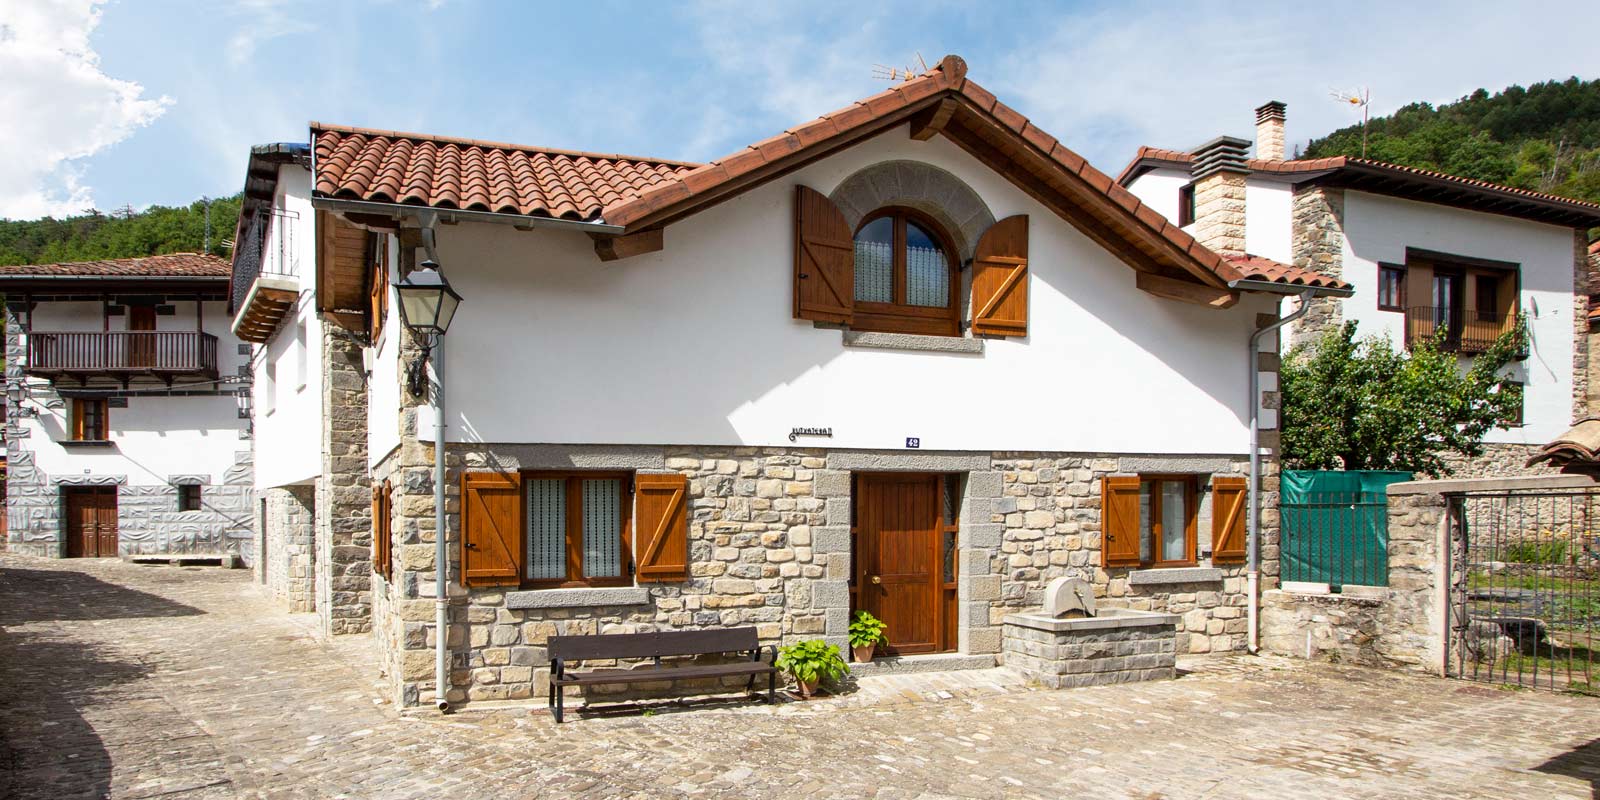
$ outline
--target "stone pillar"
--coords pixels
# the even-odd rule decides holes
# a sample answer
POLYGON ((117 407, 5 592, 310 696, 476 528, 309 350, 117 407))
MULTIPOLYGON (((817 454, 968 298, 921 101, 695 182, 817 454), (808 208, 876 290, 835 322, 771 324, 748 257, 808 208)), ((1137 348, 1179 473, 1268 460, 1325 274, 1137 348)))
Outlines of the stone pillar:
POLYGON ((322 470, 317 482, 317 608, 324 634, 333 635, 368 632, 371 628, 371 495, 367 451, 367 387, 362 344, 342 329, 325 325, 322 338, 323 392, 322 470))
POLYGON ((1247 153, 1249 142, 1224 135, 1203 145, 1195 151, 1194 173, 1195 189, 1193 235, 1204 246, 1222 255, 1241 255, 1245 253, 1246 193, 1245 177, 1249 172, 1247 153))
MULTIPOLYGON (((6 402, 5 444, 7 456, 6 506, 7 524, 6 549, 12 552, 45 557, 60 557, 64 555, 59 490, 52 482, 49 475, 37 467, 26 438, 27 430, 21 423, 22 398, 26 382, 24 333, 27 310, 24 302, 8 302, 5 309, 6 402)), ((61 403, 52 390, 36 393, 37 400, 44 403, 61 403)))
MULTIPOLYGON (((1298 188, 1294 192, 1292 215, 1292 249, 1294 265, 1335 278, 1342 278, 1342 261, 1344 242, 1344 189, 1311 186, 1298 188)), ((1319 297, 1312 300, 1307 314, 1293 324, 1290 337, 1290 348, 1318 340, 1326 332, 1339 326, 1343 323, 1341 300, 1329 297, 1319 297)))
POLYGON ((275 599, 285 601, 291 612, 311 612, 316 610, 315 586, 314 527, 315 487, 308 485, 294 485, 267 489, 262 494, 265 516, 262 531, 263 544, 258 556, 263 581, 275 599))
POLYGON ((1285 158, 1285 137, 1284 132, 1286 117, 1286 105, 1279 101, 1271 101, 1256 108, 1256 159, 1280 161, 1285 158))

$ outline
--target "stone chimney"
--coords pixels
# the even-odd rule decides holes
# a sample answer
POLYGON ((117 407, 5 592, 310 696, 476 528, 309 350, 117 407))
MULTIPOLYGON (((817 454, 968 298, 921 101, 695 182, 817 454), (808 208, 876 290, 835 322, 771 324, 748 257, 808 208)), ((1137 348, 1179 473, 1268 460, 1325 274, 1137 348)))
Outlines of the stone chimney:
POLYGON ((1202 245, 1222 255, 1242 255, 1245 251, 1246 177, 1250 172, 1247 161, 1250 142, 1235 137, 1221 136, 1194 150, 1194 221, 1192 233, 1202 245))
POLYGON ((1279 101, 1270 101, 1256 109, 1256 158, 1263 160, 1285 160, 1285 138, 1284 134, 1286 105, 1279 101))

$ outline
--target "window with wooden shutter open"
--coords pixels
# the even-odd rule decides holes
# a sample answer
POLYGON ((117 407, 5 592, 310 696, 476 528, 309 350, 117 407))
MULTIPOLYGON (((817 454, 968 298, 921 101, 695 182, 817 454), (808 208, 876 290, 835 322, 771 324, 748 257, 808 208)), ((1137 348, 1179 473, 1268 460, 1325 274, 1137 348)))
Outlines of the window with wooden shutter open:
POLYGON ((1102 480, 1102 565, 1106 567, 1127 566, 1138 566, 1140 562, 1140 478, 1133 476, 1122 477, 1108 476, 1102 480))
POLYGON ((462 584, 468 586, 518 585, 521 573, 521 476, 516 473, 486 472, 469 472, 462 475, 462 548, 461 552, 462 584))
POLYGON ((854 292, 854 249, 853 232, 840 211, 826 196, 805 186, 797 186, 796 216, 794 318, 825 322, 850 323, 853 314, 854 292))
POLYGON ((685 580, 688 576, 687 525, 688 513, 688 482, 686 476, 679 474, 641 474, 635 478, 636 497, 635 508, 636 552, 638 556, 638 581, 655 582, 685 580))
POLYGON ((373 485, 372 508, 372 541, 371 548, 374 572, 388 579, 391 573, 390 488, 390 483, 385 482, 373 485))
POLYGON ((980 238, 974 253, 972 284, 972 329, 975 334, 1022 337, 1027 335, 1028 313, 1028 219, 1026 215, 1016 215, 996 222, 980 238))
POLYGON ((1245 560, 1247 555, 1246 512, 1248 480, 1242 477, 1214 477, 1211 482, 1213 494, 1212 507, 1213 535, 1212 558, 1214 562, 1240 562, 1245 560))

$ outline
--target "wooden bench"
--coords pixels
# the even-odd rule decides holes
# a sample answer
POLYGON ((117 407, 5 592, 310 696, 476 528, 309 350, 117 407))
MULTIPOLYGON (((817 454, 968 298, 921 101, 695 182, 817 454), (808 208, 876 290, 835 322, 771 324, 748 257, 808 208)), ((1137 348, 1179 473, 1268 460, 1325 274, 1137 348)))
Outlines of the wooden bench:
POLYGON ((670 680, 748 676, 747 691, 753 689, 756 678, 764 674, 768 677, 767 702, 776 700, 776 648, 769 646, 772 658, 763 662, 756 627, 607 635, 551 636, 546 643, 551 662, 549 704, 557 723, 564 721, 564 687, 603 684, 627 684, 670 680), (654 666, 634 669, 598 669, 585 672, 568 672, 569 662, 604 659, 647 659, 654 660, 654 666), (732 653, 747 656, 747 660, 730 663, 699 665, 662 665, 663 658, 732 653))

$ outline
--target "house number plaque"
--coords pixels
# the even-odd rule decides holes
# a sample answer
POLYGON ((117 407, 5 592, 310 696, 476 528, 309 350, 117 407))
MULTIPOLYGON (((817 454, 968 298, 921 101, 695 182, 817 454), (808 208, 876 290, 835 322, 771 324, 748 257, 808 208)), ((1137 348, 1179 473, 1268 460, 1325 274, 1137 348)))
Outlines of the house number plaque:
POLYGON ((824 428, 818 427, 793 427, 788 437, 791 442, 797 441, 800 436, 832 438, 832 431, 831 427, 824 428))

